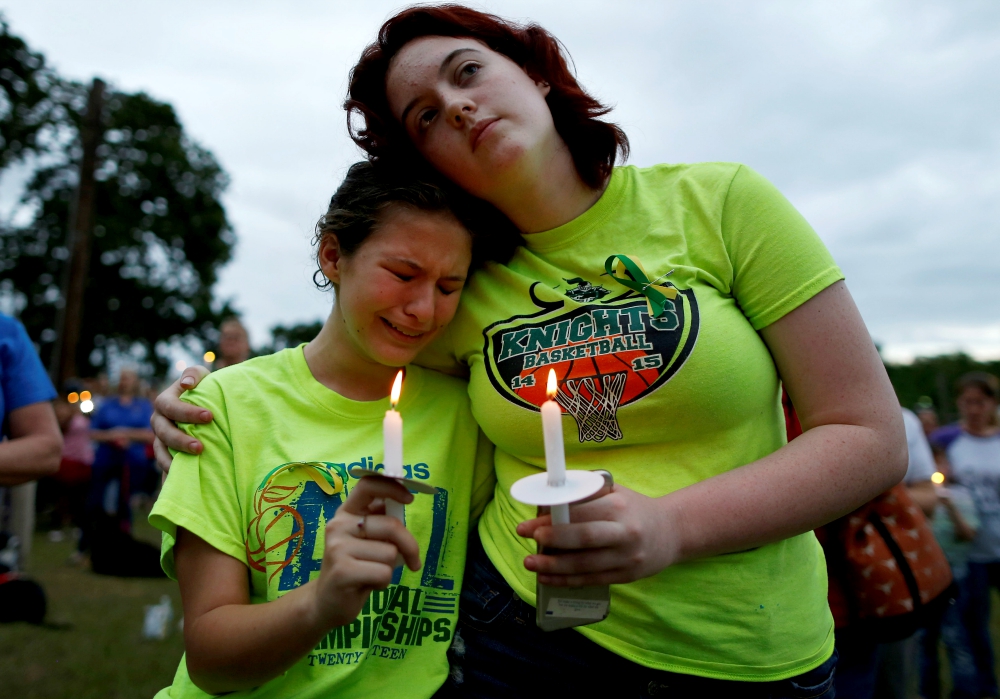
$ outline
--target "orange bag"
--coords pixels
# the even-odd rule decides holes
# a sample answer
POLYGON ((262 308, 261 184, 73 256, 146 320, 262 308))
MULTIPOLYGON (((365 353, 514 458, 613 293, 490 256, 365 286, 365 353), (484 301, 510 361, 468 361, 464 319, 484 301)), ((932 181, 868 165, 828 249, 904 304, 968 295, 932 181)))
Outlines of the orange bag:
POLYGON ((951 570, 944 553, 936 541, 922 510, 911 499, 904 485, 899 484, 843 518, 828 525, 826 549, 830 578, 839 584, 842 602, 831 597, 831 609, 842 616, 837 626, 862 626, 879 641, 905 638, 940 612, 953 596, 951 570), (840 602, 841 610, 834 607, 834 601, 840 602))
MULTIPOLYGON (((837 630, 849 628, 865 634, 880 643, 906 638, 942 612, 954 595, 951 570, 944 553, 938 544, 923 512, 912 499, 903 484, 898 484, 853 512, 815 531, 826 555, 829 585, 828 597, 837 630)), ((787 394, 783 392, 782 399, 789 442, 803 432, 787 394)))

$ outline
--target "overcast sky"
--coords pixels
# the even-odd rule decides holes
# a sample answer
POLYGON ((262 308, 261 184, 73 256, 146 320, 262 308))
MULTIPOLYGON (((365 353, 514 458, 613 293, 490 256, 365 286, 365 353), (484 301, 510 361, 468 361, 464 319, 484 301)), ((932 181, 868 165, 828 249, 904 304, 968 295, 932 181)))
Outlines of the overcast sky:
MULTIPOLYGON (((537 21, 561 39, 572 53, 582 84, 616 107, 613 116, 630 136, 634 165, 715 160, 744 162, 770 178, 808 218, 838 260, 875 340, 894 361, 963 348, 980 358, 1000 356, 1000 2, 886 2, 870 1, 694 2, 606 0, 497 1, 474 5, 509 17, 537 21)), ((85 81, 96 75, 127 91, 143 90, 175 106, 189 134, 212 151, 233 179, 224 201, 239 238, 235 259, 223 271, 218 290, 242 311, 256 345, 268 339, 270 326, 325 318, 332 299, 311 286, 310 230, 348 166, 360 157, 346 133, 341 105, 348 70, 383 20, 402 4, 375 0, 307 2, 228 1, 0 0, 0 7, 11 27, 63 74, 85 81)))

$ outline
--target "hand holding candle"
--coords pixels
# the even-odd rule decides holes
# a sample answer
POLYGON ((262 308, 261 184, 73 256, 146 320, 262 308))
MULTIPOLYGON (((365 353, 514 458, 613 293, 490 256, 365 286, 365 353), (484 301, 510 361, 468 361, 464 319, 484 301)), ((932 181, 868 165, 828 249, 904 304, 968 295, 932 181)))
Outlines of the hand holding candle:
MULTIPOLYGON (((587 499, 606 487, 610 488, 614 484, 610 473, 578 470, 567 471, 562 426, 562 409, 555 399, 558 392, 557 378, 554 370, 550 369, 547 386, 548 399, 540 406, 547 471, 523 478, 512 484, 510 491, 513 498, 525 504, 549 507, 552 526, 565 526, 570 524, 569 504, 587 499)), ((575 588, 553 588, 536 582, 536 623, 542 630, 553 630, 593 623, 606 618, 610 603, 610 591, 607 585, 575 588)), ((540 546, 539 553, 545 553, 540 546)))

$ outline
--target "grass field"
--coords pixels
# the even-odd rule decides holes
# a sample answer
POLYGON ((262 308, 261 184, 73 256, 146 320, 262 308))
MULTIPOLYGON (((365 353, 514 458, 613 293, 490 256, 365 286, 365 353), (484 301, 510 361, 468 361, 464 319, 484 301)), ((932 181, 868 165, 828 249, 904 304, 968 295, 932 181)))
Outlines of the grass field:
MULTIPOLYGON (((171 681, 183 651, 182 635, 176 625, 181 613, 179 593, 176 584, 169 580, 127 579, 100 576, 68 562, 74 544, 68 539, 54 544, 43 533, 35 536, 29 573, 45 587, 49 602, 48 624, 42 627, 20 624, 0 624, 0 697, 14 699, 148 699, 171 681), (144 640, 141 633, 145 606, 158 603, 164 594, 171 596, 175 615, 170 634, 164 641, 144 640)), ((136 537, 158 544, 158 534, 145 521, 145 516, 136 516, 136 537)), ((1000 639, 1000 599, 994 596, 991 625, 995 639, 1000 639)), ((942 652, 942 672, 947 696, 948 684, 947 661, 942 652)))
MULTIPOLYGON (((20 624, 0 624, 0 695, 12 699, 148 699, 171 681, 183 651, 182 635, 175 626, 180 616, 180 598, 176 583, 168 580, 128 579, 100 576, 67 562, 74 545, 68 538, 60 543, 51 543, 43 533, 35 536, 29 573, 45 587, 49 603, 48 624, 43 627, 20 624), (145 606, 158 603, 163 594, 171 596, 175 612, 170 635, 164 641, 144 640, 141 635, 145 606)), ((158 542, 158 534, 145 524, 144 517, 138 517, 137 537, 158 542)))

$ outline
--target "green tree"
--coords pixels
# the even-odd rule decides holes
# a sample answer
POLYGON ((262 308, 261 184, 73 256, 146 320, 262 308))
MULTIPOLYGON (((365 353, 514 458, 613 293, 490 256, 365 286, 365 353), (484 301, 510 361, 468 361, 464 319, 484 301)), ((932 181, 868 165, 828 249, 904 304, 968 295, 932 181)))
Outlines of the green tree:
POLYGON ((318 335, 323 325, 323 321, 316 321, 312 323, 305 323, 289 326, 277 325, 271 328, 272 339, 271 344, 260 349, 256 354, 269 354, 290 347, 294 347, 312 340, 318 335))
POLYGON ((920 398, 925 396, 931 399, 943 423, 951 422, 957 419, 955 383, 963 374, 978 371, 1000 374, 1000 361, 980 362, 962 353, 917 359, 911 364, 887 364, 886 369, 890 379, 903 406, 912 409, 920 398))
POLYGON ((47 150, 57 138, 58 125, 65 121, 67 104, 80 96, 72 90, 65 90, 63 82, 47 67, 43 56, 30 50, 22 39, 10 33, 8 24, 0 14, 0 171, 10 165, 47 150))
MULTIPOLYGON (((103 140, 97 151, 95 225, 77 361, 78 370, 86 375, 106 366, 111 355, 125 355, 150 364, 159 373, 166 368, 165 350, 170 343, 188 344, 194 352, 216 340, 219 321, 234 312, 226 305, 213 304, 212 290, 220 267, 230 258, 235 239, 220 199, 229 179, 210 152, 187 136, 172 107, 143 93, 130 94, 107 89, 103 140)), ((55 339, 56 304, 61 303, 60 282, 68 256, 66 233, 70 203, 74 195, 80 157, 79 130, 86 101, 86 88, 78 83, 48 79, 64 109, 45 112, 56 122, 54 132, 26 187, 21 202, 35 212, 29 225, 0 229, 0 294, 17 297, 22 321, 41 348, 42 360, 47 362, 55 339)))

